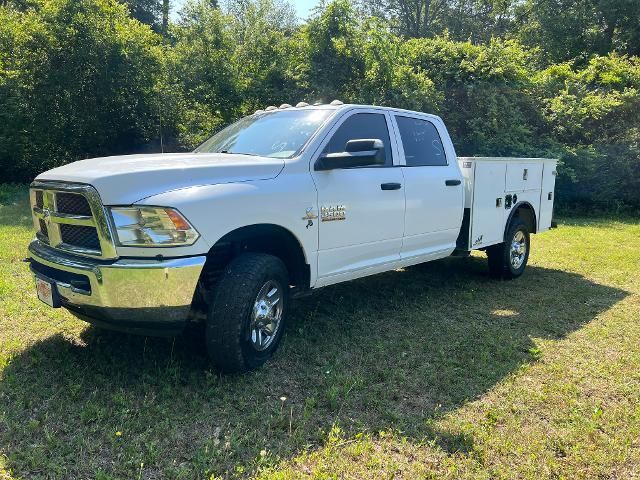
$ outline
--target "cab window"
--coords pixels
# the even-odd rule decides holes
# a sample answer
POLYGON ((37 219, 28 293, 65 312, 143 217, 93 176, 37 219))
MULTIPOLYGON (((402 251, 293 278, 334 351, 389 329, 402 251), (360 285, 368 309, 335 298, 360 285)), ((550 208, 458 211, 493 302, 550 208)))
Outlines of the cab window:
POLYGON ((406 166, 442 166, 447 165, 447 161, 442 142, 439 134, 435 126, 432 122, 422 119, 400 116, 395 116, 404 150, 406 166))
POLYGON ((390 138, 386 120, 384 114, 370 113, 357 113, 346 119, 338 128, 324 149, 323 153, 335 153, 344 152, 346 144, 349 140, 362 139, 381 139, 384 145, 384 166, 392 166, 392 159, 390 138))

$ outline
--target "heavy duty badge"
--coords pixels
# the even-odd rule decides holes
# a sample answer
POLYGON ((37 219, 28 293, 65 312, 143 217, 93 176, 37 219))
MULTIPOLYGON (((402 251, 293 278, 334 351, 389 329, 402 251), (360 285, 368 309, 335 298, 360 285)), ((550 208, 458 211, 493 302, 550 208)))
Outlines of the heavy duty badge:
POLYGON ((327 221, 346 220, 346 207, 343 205, 339 205, 335 206, 321 206, 321 221, 327 221))

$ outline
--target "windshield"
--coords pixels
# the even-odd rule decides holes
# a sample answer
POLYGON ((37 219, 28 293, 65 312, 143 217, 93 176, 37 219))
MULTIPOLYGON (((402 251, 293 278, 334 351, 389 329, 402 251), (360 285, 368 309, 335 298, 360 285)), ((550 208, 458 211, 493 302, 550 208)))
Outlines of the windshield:
POLYGON ((283 110, 256 114, 246 117, 227 127, 195 149, 196 153, 228 153, 254 155, 277 158, 290 158, 298 154, 307 141, 329 116, 334 111, 329 109, 304 109, 300 110, 283 110))

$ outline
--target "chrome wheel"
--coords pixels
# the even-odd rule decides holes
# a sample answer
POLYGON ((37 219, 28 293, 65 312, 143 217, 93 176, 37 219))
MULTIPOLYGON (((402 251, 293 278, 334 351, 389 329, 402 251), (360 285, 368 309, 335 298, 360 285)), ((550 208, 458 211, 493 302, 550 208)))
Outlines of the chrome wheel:
POLYGON ((526 237, 523 231, 518 230, 513 237, 511 244, 510 253, 510 261, 513 268, 517 270, 521 267, 525 260, 527 248, 526 237))
POLYGON ((250 328, 250 341, 253 348, 259 351, 266 350, 274 341, 280 328, 283 310, 283 290, 281 285, 276 280, 269 280, 261 288, 257 296, 253 307, 250 328))

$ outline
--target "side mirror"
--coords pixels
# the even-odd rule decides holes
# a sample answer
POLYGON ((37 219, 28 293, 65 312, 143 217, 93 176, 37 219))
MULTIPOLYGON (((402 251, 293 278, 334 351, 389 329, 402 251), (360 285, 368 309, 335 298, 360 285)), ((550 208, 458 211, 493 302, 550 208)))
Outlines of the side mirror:
POLYGON ((355 139, 347 142, 344 152, 324 154, 319 157, 315 164, 315 170, 318 171, 380 165, 384 165, 384 143, 379 139, 355 139))

